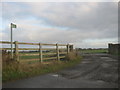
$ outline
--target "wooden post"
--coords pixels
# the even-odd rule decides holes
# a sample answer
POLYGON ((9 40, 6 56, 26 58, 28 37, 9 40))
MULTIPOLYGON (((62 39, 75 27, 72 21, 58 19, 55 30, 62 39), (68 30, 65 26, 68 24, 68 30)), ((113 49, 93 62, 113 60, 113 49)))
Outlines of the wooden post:
POLYGON ((57 56, 57 60, 60 60, 59 55, 59 48, 57 43, 56 45, 56 50, 57 56))
POLYGON ((67 54, 69 54, 69 43, 67 46, 67 54))
POLYGON ((42 51, 42 47, 40 43, 39 44, 39 57, 41 62, 43 62, 42 51))
POLYGON ((113 50, 112 52, 112 43, 109 43, 108 46, 108 53, 111 54, 112 54, 113 50))
POLYGON ((73 45, 70 45, 69 48, 70 48, 70 52, 73 52, 73 45))
POLYGON ((77 57, 78 55, 78 49, 77 48, 75 49, 76 55, 77 57))
POLYGON ((19 61, 19 57, 18 46, 18 41, 15 41, 15 60, 18 61, 19 61))

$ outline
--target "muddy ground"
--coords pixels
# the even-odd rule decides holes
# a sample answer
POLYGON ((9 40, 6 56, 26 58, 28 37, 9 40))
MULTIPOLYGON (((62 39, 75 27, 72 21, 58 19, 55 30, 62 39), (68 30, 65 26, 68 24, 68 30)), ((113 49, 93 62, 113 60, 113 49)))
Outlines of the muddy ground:
POLYGON ((83 58, 81 62, 77 65, 73 67, 60 71, 61 72, 52 73, 44 75, 33 77, 26 79, 16 81, 7 83, 6 82, 3 86, 3 88, 118 88, 118 60, 116 59, 111 58, 108 54, 102 53, 98 53, 100 54, 82 54, 83 58))

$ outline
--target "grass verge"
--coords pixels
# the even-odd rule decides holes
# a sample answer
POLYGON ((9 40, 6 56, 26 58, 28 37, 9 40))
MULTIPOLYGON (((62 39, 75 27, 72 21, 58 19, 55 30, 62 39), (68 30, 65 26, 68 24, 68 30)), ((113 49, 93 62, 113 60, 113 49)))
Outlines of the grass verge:
POLYGON ((43 64, 39 63, 29 64, 30 65, 23 63, 21 63, 13 62, 9 64, 4 64, 2 70, 3 68, 2 73, 2 79, 3 83, 10 81, 16 80, 24 78, 28 78, 34 76, 40 75, 53 72, 58 72, 58 71, 63 69, 66 68, 71 67, 77 64, 81 61, 81 57, 75 56, 76 55, 72 53, 67 56, 65 61, 54 61, 48 64, 43 64))
POLYGON ((80 52, 85 53, 108 53, 108 50, 106 49, 90 49, 82 50, 81 48, 80 52))

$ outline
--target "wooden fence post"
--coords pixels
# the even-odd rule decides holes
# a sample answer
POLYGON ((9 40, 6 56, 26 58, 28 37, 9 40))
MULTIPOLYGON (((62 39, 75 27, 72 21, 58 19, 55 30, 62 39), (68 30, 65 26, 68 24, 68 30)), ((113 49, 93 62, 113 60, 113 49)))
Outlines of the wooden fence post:
POLYGON ((18 46, 18 41, 15 41, 15 60, 18 61, 19 61, 19 57, 18 46))
POLYGON ((67 54, 69 54, 69 44, 67 44, 67 54))
POLYGON ((43 60, 42 53, 42 47, 40 42, 39 45, 39 58, 42 64, 43 60))
POLYGON ((56 50, 57 56, 57 60, 60 60, 59 55, 59 48, 57 43, 56 45, 56 50))
POLYGON ((73 45, 70 45, 69 48, 70 48, 70 52, 73 52, 73 45))

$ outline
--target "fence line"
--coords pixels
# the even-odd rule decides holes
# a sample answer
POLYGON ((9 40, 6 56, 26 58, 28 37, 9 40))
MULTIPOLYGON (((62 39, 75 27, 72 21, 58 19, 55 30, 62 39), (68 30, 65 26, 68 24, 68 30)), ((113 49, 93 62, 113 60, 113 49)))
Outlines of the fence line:
MULTIPOLYGON (((70 54, 68 53, 73 51, 73 45, 65 44, 52 44, 38 43, 27 43, 15 41, 15 42, 12 43, 15 45, 15 48, 13 48, 15 53, 14 52, 15 56, 14 54, 14 59, 18 61, 23 61, 23 62, 26 61, 34 61, 32 59, 30 60, 23 60, 25 61, 19 59, 21 58, 18 57, 23 56, 27 56, 31 55, 34 56, 38 55, 39 57, 39 59, 33 59, 42 62, 47 59, 47 60, 52 59, 57 59, 58 61, 62 58, 66 58, 65 57, 66 54, 70 54), (19 50, 37 50, 38 52, 38 54, 24 54, 24 55, 21 53, 19 53, 19 50), (26 45, 36 45, 40 47, 38 48, 19 48, 20 43, 21 44, 26 45), (42 46, 54 46, 57 48, 42 48, 42 46), (43 53, 44 49, 45 50, 49 51, 49 53, 43 53), (66 48, 59 48, 59 46, 66 46, 66 48), (49 57, 43 57, 44 55, 48 55, 49 57), (56 51, 54 52, 50 52, 49 50, 53 51, 54 50, 56 51), (55 55, 54 57, 52 56, 51 58, 50 55, 55 55), (62 50, 66 50, 66 53, 65 51, 63 52, 62 50), (64 56, 60 56, 62 53, 64 56)), ((0 43, 5 44, 11 44, 11 42, 5 41, 0 41, 0 43)), ((11 50, 11 48, 0 48, 0 50, 11 50)))
MULTIPOLYGON (((26 45, 24 44, 29 45, 39 45, 39 43, 30 43, 18 42, 18 44, 23 44, 26 45)), ((0 43, 7 44, 11 44, 11 42, 7 41, 0 41, 0 43)), ((41 43, 41 45, 54 46, 56 46, 56 44, 49 44, 41 43)), ((58 44, 58 46, 66 46, 66 44, 58 44)), ((15 42, 12 42, 12 44, 15 44, 15 42)))

